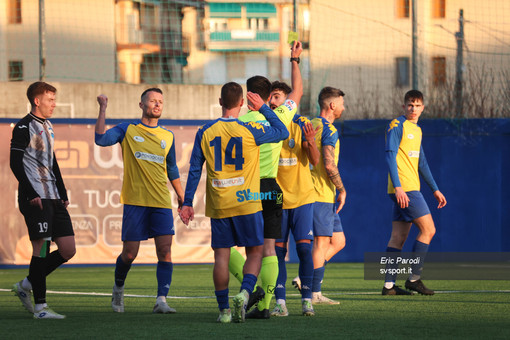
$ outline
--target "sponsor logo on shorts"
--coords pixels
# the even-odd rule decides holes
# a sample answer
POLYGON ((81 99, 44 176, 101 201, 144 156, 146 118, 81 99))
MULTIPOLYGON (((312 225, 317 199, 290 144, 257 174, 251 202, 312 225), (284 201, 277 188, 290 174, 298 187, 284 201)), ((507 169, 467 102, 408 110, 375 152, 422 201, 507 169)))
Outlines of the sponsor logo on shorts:
POLYGON ((412 158, 419 158, 419 151, 409 151, 408 156, 412 158))
POLYGON ((277 191, 267 192, 253 192, 252 193, 250 189, 246 190, 241 190, 236 192, 237 200, 239 202, 247 201, 268 200, 278 200, 278 196, 282 200, 282 196, 281 192, 280 195, 277 191))
POLYGON ((152 154, 138 151, 136 151, 135 154, 134 153, 136 159, 138 159, 153 162, 161 164, 165 163, 164 162, 164 157, 162 156, 152 154))
POLYGON ((245 183, 244 177, 237 177, 239 178, 219 179, 212 179, 212 186, 215 187, 221 187, 219 188, 226 187, 237 186, 241 185, 245 183))
POLYGON ((309 236, 313 236, 313 232, 311 229, 308 234, 309 236))
POLYGON ((279 166, 293 166, 297 165, 297 158, 280 158, 279 161, 279 166))

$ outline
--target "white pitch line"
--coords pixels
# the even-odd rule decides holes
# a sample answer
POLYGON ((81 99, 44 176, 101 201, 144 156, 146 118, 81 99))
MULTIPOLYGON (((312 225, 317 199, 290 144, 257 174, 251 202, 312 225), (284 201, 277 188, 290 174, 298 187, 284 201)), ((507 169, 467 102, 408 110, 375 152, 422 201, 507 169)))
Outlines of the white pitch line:
MULTIPOLYGON (((54 291, 48 289, 47 293, 53 294, 70 295, 102 296, 109 297, 111 296, 111 293, 85 292, 54 291)), ((510 293, 510 290, 471 290, 467 291, 455 290, 449 291, 435 291, 435 293, 440 294, 470 293, 510 293)), ((340 293, 328 292, 327 295, 330 296, 355 295, 380 295, 380 292, 346 292, 340 293)), ((191 297, 187 296, 167 296, 167 298, 172 299, 202 299, 217 298, 214 296, 195 296, 191 297)), ((152 295, 125 294, 124 297, 145 298, 156 298, 156 296, 152 295)), ((0 292, 10 292, 10 289, 1 289, 0 287, 0 292)), ((302 296, 299 294, 294 293, 292 294, 287 294, 287 296, 302 296)))

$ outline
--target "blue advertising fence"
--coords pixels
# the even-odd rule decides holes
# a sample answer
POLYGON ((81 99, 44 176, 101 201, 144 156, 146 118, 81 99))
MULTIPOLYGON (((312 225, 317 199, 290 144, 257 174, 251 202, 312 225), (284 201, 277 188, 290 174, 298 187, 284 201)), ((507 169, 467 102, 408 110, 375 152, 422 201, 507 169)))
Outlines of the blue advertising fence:
MULTIPOLYGON (((470 120, 421 120, 419 124, 423 132, 423 146, 429 165, 440 190, 449 203, 440 211, 430 189, 423 180, 421 189, 430 208, 437 230, 429 250, 436 252, 510 252, 510 119, 474 119, 470 120)), ((384 138, 388 120, 365 120, 361 121, 347 121, 335 124, 340 133, 341 139, 339 169, 347 191, 347 203, 340 213, 346 238, 346 247, 331 261, 352 262, 362 262, 365 252, 380 252, 385 250, 391 231, 392 202, 387 195, 387 170, 384 151, 384 138)), ((403 250, 410 251, 418 230, 414 225, 403 250)), ((299 261, 294 249, 290 249, 291 262, 299 261)))
MULTIPOLYGON (((422 192, 430 207, 437 231, 429 249, 433 252, 510 252, 510 119, 473 119, 469 120, 421 120, 419 124, 423 132, 423 145, 430 168, 441 191, 449 203, 440 211, 430 189, 422 180, 422 192)), ((387 166, 385 162, 384 137, 388 120, 339 121, 336 125, 341 137, 339 169, 347 191, 347 203, 340 213, 346 237, 346 247, 331 261, 350 262, 363 262, 365 252, 384 252, 390 236, 392 203, 386 194, 387 184, 387 166)), ((182 229, 189 234, 177 235, 175 245, 187 250, 193 244, 210 253, 208 233, 201 224, 208 222, 205 217, 194 232, 182 229)), ((10 214, 4 214, 3 223, 7 226, 12 239, 6 245, 15 245, 27 230, 19 224, 20 216, 14 205, 14 195, 3 203, 10 214)), ((192 145, 195 128, 205 121, 181 121, 163 120, 162 124, 176 131, 184 130, 179 136, 181 143, 192 145)), ((10 185, 6 190, 14 192, 15 183, 8 167, 8 148, 11 130, 7 128, 1 141, 5 151, 2 157, 2 180, 10 185)), ((96 246, 104 243, 101 237, 104 223, 97 221, 96 234, 84 233, 80 239, 87 245, 92 242, 96 246)), ((15 247, 10 246, 0 251, 0 263, 19 263, 14 259, 15 247)), ((88 119, 62 120, 54 119, 53 124, 76 124, 91 127, 96 121, 88 119)), ((92 148, 92 129, 82 142, 90 148, 90 164, 94 164, 92 148)), ((182 175, 187 173, 188 156, 183 149, 177 151, 182 159, 182 175)), ((403 251, 410 251, 418 229, 413 227, 403 251)), ((292 239, 289 243, 290 262, 299 262, 292 239)), ((67 174, 82 174, 86 169, 66 169, 67 174)), ((82 217, 93 212, 84 208, 78 212, 82 217)), ((12 123, 18 120, 1 119, 0 123, 12 123)), ((70 185, 76 198, 78 190, 74 185, 70 185)), ((95 208, 102 213, 106 209, 95 208)), ((83 222, 91 223, 98 218, 83 222)), ((184 258, 190 258, 184 251, 184 258)), ((118 121, 108 121, 109 125, 118 121)), ((122 173, 118 168, 114 173, 122 173)))

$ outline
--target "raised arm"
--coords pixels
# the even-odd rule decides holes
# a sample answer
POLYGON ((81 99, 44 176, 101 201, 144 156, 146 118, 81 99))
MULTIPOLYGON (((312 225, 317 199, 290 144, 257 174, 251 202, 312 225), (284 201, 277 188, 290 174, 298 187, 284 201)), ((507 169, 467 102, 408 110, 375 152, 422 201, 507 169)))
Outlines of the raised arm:
POLYGON ((292 92, 288 95, 287 99, 289 99, 295 102, 297 106, 299 105, 301 98, 303 94, 303 84, 299 64, 294 58, 299 59, 300 56, 303 50, 302 47, 302 43, 298 41, 294 41, 291 50, 291 58, 293 58, 291 62, 291 78, 292 92))
POLYGON ((99 112, 95 127, 95 132, 98 134, 104 134, 106 130, 105 125, 105 117, 108 100, 108 96, 101 94, 97 97, 97 100, 99 104, 99 112))

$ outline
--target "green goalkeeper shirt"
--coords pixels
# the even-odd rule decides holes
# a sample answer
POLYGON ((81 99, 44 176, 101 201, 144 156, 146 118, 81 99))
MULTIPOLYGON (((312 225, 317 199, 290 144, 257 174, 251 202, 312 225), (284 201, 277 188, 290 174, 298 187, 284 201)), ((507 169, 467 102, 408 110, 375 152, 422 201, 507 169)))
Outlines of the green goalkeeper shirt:
MULTIPOLYGON (((268 143, 260 145, 260 178, 276 178, 278 169, 280 152, 282 147, 282 142, 277 143, 268 143)), ((274 111, 286 127, 288 128, 294 115, 297 111, 297 106, 295 102, 291 100, 286 100, 284 104, 276 108, 274 111)), ((266 126, 270 125, 264 116, 259 111, 249 111, 248 113, 240 117, 239 120, 245 122, 256 122, 266 126)))

